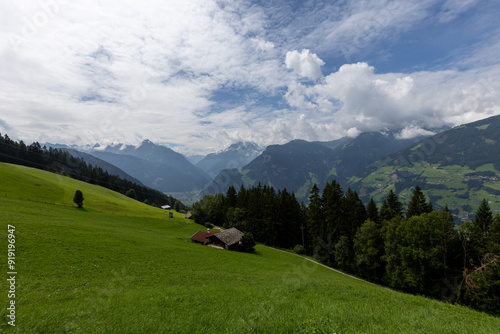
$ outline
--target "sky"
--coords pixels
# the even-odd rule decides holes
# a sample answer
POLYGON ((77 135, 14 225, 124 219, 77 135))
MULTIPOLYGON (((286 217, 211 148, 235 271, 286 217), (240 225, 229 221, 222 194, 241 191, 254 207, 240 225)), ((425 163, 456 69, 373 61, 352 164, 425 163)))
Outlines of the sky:
POLYGON ((399 138, 410 138, 500 114, 500 1, 470 0, 375 1, 211 0, 71 0, 0 0, 0 133, 29 142, 87 145, 121 143, 136 145, 146 139, 168 146, 184 154, 205 154, 223 149, 238 141, 252 141, 260 145, 283 144, 292 140, 327 141, 347 136, 354 137, 365 131, 393 132, 399 138))

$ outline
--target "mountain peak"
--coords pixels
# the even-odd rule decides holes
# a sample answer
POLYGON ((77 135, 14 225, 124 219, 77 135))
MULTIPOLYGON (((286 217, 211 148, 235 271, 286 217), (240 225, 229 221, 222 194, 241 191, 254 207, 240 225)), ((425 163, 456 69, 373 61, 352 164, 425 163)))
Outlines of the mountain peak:
POLYGON ((261 150, 260 146, 253 142, 243 142, 239 141, 241 142, 234 143, 224 150, 220 151, 223 152, 240 150, 261 150))
POLYGON ((253 142, 239 142, 231 144, 228 148, 216 153, 211 153, 195 164, 196 166, 204 170, 208 175, 214 177, 222 170, 228 168, 234 168, 238 169, 246 165, 259 155, 261 154, 263 150, 260 146, 253 142))

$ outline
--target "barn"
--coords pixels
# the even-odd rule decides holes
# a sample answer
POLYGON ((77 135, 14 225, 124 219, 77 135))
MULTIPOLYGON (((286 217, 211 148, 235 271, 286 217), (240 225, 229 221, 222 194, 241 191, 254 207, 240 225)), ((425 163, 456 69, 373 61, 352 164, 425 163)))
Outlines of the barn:
POLYGON ((190 238, 193 243, 203 244, 205 245, 209 243, 209 237, 214 235, 217 233, 215 232, 210 231, 210 229, 207 229, 207 231, 199 231, 197 232, 190 238))
POLYGON ((228 229, 212 235, 208 237, 210 243, 215 245, 220 246, 226 249, 234 249, 238 247, 240 243, 242 237, 244 233, 233 227, 228 229))

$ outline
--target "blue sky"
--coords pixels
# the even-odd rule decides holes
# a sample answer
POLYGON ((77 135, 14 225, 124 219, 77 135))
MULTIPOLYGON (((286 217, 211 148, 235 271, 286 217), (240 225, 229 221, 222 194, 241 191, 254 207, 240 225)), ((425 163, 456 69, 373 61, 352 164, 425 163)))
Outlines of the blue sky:
POLYGON ((473 0, 375 1, 215 1, 211 0, 89 1, 48 0, 19 2, 0 0, 0 132, 22 140, 86 145, 118 143, 137 144, 145 139, 167 144, 185 154, 208 153, 222 149, 237 141, 253 141, 261 145, 282 144, 294 139, 330 140, 367 131, 392 131, 402 138, 431 133, 444 126, 453 126, 500 114, 500 46, 499 1, 473 0))

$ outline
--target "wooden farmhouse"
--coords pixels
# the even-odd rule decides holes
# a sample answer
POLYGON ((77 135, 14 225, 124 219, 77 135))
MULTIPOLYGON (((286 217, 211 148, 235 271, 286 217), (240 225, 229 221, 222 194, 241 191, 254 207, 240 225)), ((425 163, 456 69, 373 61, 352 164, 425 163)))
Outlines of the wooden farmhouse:
POLYGON ((220 232, 208 237, 209 243, 215 245, 220 246, 226 249, 233 249, 238 247, 240 243, 243 234, 244 233, 233 227, 226 230, 220 232))
POLYGON ((190 238, 193 243, 203 244, 205 245, 209 243, 209 237, 214 235, 217 233, 215 232, 210 231, 210 229, 207 229, 207 231, 199 231, 197 232, 190 238))

